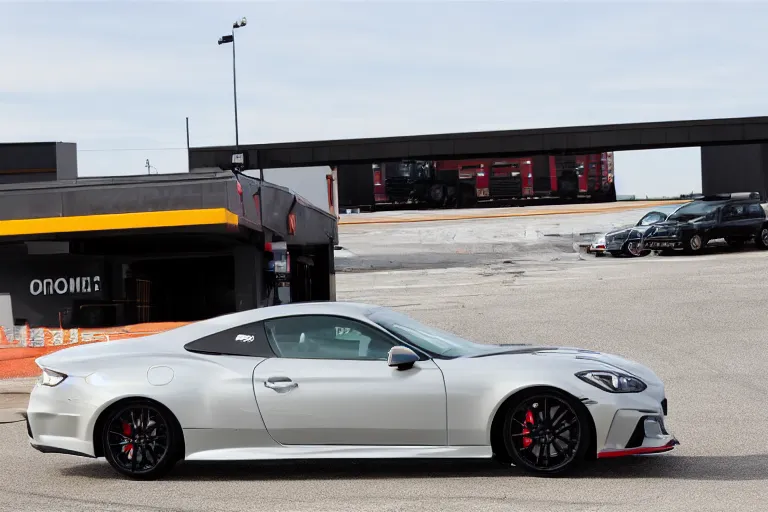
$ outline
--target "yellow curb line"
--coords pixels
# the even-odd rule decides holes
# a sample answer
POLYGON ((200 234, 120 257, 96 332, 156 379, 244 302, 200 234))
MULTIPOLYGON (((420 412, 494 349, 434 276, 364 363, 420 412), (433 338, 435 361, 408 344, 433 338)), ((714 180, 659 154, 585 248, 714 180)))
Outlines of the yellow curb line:
POLYGON ((685 200, 671 200, 669 201, 658 201, 638 203, 631 205, 601 208, 587 209, 559 210, 540 210, 516 212, 491 213, 476 215, 467 214, 463 215, 451 215, 428 217, 392 217, 373 219, 347 220, 339 220, 338 225, 388 224, 461 220, 507 218, 518 217, 596 213, 617 212, 632 210, 642 208, 646 206, 651 206, 667 204, 677 204, 685 200))

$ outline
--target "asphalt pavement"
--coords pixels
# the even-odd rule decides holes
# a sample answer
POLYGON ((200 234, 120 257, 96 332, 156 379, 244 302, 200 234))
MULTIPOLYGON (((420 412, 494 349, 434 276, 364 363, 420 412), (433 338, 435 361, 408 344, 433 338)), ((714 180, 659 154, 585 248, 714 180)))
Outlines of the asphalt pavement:
POLYGON ((666 383, 669 402, 668 425, 683 444, 667 455, 595 462, 580 474, 561 478, 535 478, 488 461, 422 461, 308 462, 233 464, 180 464, 166 481, 134 482, 117 477, 105 462, 36 452, 28 446, 23 423, 0 425, 0 511, 106 511, 110 510, 271 511, 589 511, 764 511, 768 492, 768 386, 765 382, 768 359, 764 306, 768 301, 768 252, 713 249, 707 255, 618 259, 569 254, 564 247, 560 257, 535 258, 504 255, 469 267, 453 262, 449 267, 338 273, 338 299, 384 304, 478 341, 559 344, 614 352, 650 365, 666 383))

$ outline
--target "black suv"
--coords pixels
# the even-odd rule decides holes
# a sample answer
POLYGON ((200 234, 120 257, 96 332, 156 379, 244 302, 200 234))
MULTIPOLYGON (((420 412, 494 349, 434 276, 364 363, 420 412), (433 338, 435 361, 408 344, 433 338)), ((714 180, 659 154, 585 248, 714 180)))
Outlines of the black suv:
POLYGON ((754 240, 757 246, 764 249, 768 248, 768 220, 764 206, 758 192, 744 193, 720 194, 709 196, 696 196, 695 200, 682 206, 669 216, 666 221, 653 225, 646 231, 642 244, 643 249, 660 251, 681 250, 692 254, 701 252, 710 240, 725 239, 730 246, 737 247, 750 240, 754 240))

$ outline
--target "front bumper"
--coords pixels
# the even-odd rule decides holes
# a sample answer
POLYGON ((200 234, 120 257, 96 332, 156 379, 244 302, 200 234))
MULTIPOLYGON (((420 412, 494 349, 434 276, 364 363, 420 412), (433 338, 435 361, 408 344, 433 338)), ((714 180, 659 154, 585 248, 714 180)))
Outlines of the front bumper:
POLYGON ((665 419, 667 412, 667 402, 666 397, 661 403, 658 410, 645 410, 621 409, 617 410, 614 416, 603 447, 597 454, 598 459, 668 452, 681 443, 667 430, 665 419))
POLYGON ((649 250, 670 250, 681 249, 683 248, 683 244, 682 240, 675 238, 648 238, 643 241, 643 248, 649 250))
POLYGON ((621 251, 626 241, 626 239, 620 239, 622 240, 617 240, 607 241, 605 246, 607 251, 621 251))

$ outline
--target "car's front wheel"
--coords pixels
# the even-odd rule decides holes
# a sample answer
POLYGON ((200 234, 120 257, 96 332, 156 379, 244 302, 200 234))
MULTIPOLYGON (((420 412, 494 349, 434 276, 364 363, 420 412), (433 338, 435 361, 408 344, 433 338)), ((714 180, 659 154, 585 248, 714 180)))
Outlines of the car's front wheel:
POLYGON ((631 240, 626 243, 622 249, 622 252, 628 256, 633 257, 641 257, 646 256, 652 252, 642 248, 642 243, 638 240, 631 240))
POLYGON ((706 246, 708 242, 701 234, 695 233, 688 239, 685 248, 685 252, 689 254, 696 254, 702 252, 706 246))
POLYGON ((554 475, 566 472, 579 465, 584 459, 591 441, 592 431, 588 415, 582 404, 563 393, 555 390, 528 392, 510 404, 506 412, 503 435, 507 454, 512 463, 530 473, 541 475, 554 475))
POLYGON ((119 473, 134 479, 151 480, 162 477, 172 469, 178 458, 180 440, 170 412, 149 401, 137 400, 122 404, 111 412, 103 425, 102 438, 104 456, 111 466, 119 473))

